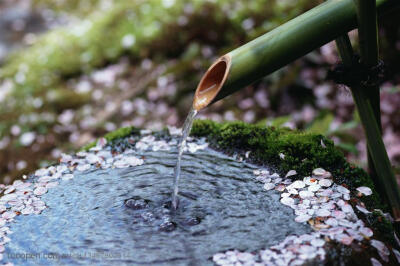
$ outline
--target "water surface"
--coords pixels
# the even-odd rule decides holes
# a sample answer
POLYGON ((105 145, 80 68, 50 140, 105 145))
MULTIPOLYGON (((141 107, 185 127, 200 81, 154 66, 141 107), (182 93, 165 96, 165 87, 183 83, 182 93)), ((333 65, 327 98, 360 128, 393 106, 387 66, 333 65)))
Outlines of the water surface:
POLYGON ((278 243, 290 234, 303 234, 311 231, 309 227, 295 222, 293 211, 279 202, 279 193, 272 191, 263 191, 262 185, 254 180, 252 172, 255 166, 244 163, 240 163, 220 153, 207 148, 194 154, 184 154, 182 162, 182 173, 185 177, 180 184, 180 205, 176 213, 171 213, 171 195, 173 175, 178 151, 139 152, 144 158, 145 164, 132 168, 103 170, 99 169, 76 174, 74 179, 60 182, 59 186, 49 190, 42 198, 49 207, 40 215, 18 216, 15 223, 11 223, 11 242, 6 245, 5 261, 10 261, 18 265, 69 265, 73 264, 92 265, 205 265, 213 264, 210 259, 213 254, 231 249, 238 249, 244 251, 255 251, 278 243), (41 256, 25 260, 8 257, 13 254, 38 254, 41 256), (43 258, 47 254, 55 254, 50 258, 43 258), (56 257, 64 254, 63 258, 56 257))

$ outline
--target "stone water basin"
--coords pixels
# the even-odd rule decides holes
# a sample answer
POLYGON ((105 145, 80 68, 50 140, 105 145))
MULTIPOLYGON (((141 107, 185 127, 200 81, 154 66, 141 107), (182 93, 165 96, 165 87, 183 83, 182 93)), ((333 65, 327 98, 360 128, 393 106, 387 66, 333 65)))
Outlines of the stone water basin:
MULTIPOLYGON (((360 201, 355 207, 350 202, 353 193, 366 196, 373 192, 367 187, 359 187, 355 192, 333 182, 331 173, 321 168, 314 169, 311 176, 301 177, 293 170, 281 175, 266 166, 262 167, 246 162, 239 156, 228 156, 211 148, 205 140, 200 138, 190 140, 182 162, 182 179, 180 184, 179 207, 176 212, 170 209, 174 167, 177 154, 177 136, 159 137, 143 132, 143 134, 127 137, 108 146, 103 138, 87 152, 80 152, 75 155, 63 155, 60 164, 39 170, 23 182, 17 181, 12 185, 4 187, 3 196, 0 200, 0 207, 3 211, 0 221, 1 242, 0 246, 3 262, 18 265, 211 265, 299 265, 309 263, 323 264, 332 255, 328 252, 334 242, 346 247, 358 243, 369 243, 379 256, 366 259, 372 263, 391 262, 398 251, 392 247, 392 253, 382 241, 372 238, 375 234, 356 213, 370 213, 360 201)), ((178 133, 175 129, 170 135, 178 133)))
MULTIPOLYGON (((204 148, 193 153, 187 152, 183 158, 179 208, 175 214, 169 209, 173 178, 173 169, 176 162, 176 148, 171 146, 171 150, 128 150, 106 169, 91 165, 88 170, 90 160, 107 167, 106 161, 113 158, 109 148, 97 152, 104 160, 98 159, 85 153, 81 154, 79 167, 72 171, 66 169, 57 180, 58 186, 50 189, 40 197, 47 207, 40 214, 19 215, 11 226, 11 240, 6 246, 4 259, 17 265, 48 264, 141 264, 163 264, 184 265, 213 264, 212 259, 213 255, 219 252, 234 249, 251 252, 277 244, 289 235, 311 233, 310 227, 294 222, 295 216, 290 208, 279 202, 280 196, 278 191, 266 192, 256 179, 253 173, 257 166, 238 161, 210 148, 204 148), (17 254, 40 254, 37 259, 22 260, 12 255, 17 254), (124 158, 137 158, 140 165, 124 165, 124 158), (69 180, 71 172, 74 177, 69 180)), ((33 183, 38 184, 41 177, 33 177, 33 183)), ((47 184, 55 181, 50 179, 47 184)))

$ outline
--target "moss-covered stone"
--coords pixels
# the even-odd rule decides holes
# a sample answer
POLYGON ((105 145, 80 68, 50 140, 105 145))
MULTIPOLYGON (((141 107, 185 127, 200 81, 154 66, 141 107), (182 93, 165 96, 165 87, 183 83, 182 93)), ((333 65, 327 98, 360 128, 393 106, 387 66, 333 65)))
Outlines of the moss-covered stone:
MULTIPOLYGON (((251 150, 250 158, 253 162, 275 167, 280 174, 285 174, 290 170, 296 170, 297 176, 302 177, 311 175, 313 169, 321 167, 331 172, 336 182, 348 187, 353 190, 360 186, 374 187, 371 180, 364 170, 348 163, 341 152, 334 146, 333 142, 322 135, 297 131, 293 131, 286 128, 264 127, 266 126, 248 124, 241 122, 232 122, 221 124, 208 120, 198 120, 194 122, 191 135, 198 137, 206 137, 212 146, 230 153, 244 153, 251 150)), ((374 192, 373 195, 363 199, 366 204, 375 208, 382 208, 378 195, 374 192)))
MULTIPOLYGON (((125 127, 111 132, 105 135, 104 137, 107 141, 108 143, 112 143, 117 140, 131 135, 136 135, 140 133, 140 130, 134 127, 125 127)), ((88 150, 96 145, 97 141, 98 140, 96 140, 84 146, 81 150, 87 151, 88 150)))
MULTIPOLYGON (((341 151, 334 146, 333 142, 322 135, 313 133, 306 133, 298 131, 293 131, 287 128, 279 128, 248 124, 239 121, 220 124, 209 120, 196 120, 193 125, 191 135, 198 137, 206 137, 213 147, 232 154, 235 153, 244 154, 248 151, 250 151, 249 159, 258 164, 262 164, 274 167, 277 172, 284 175, 290 170, 295 170, 299 174, 293 177, 299 177, 310 176, 313 169, 321 167, 332 173, 335 182, 347 187, 353 191, 358 187, 363 186, 368 186, 373 190, 373 194, 369 196, 363 196, 362 200, 370 210, 380 209, 387 211, 387 206, 383 204, 379 196, 374 188, 373 182, 364 170, 347 162, 341 151)), ((393 233, 394 229, 392 225, 385 217, 381 211, 375 211, 366 217, 365 222, 378 233, 378 237, 386 242, 394 244, 395 242, 393 233)))
POLYGON ((372 213, 368 215, 367 219, 372 228, 374 228, 380 233, 382 237, 392 245, 396 245, 396 244, 393 233, 395 229, 394 228, 391 222, 384 216, 382 212, 378 211, 373 211, 372 213))

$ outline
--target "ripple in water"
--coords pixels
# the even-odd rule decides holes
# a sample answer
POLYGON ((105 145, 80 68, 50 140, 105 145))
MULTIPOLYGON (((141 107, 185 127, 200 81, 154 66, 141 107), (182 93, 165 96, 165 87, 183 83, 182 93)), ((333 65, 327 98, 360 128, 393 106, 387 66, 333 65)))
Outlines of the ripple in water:
POLYGON ((64 181, 57 187, 52 189, 42 197, 49 207, 41 215, 19 216, 10 229, 15 232, 11 235, 12 241, 6 246, 5 259, 18 265, 54 264, 59 265, 84 264, 88 265, 133 264, 168 265, 197 265, 212 264, 211 257, 215 253, 232 249, 247 251, 255 251, 278 243, 290 234, 303 234, 311 231, 308 226, 295 223, 292 209, 279 203, 279 193, 263 191, 263 186, 255 181, 252 172, 254 167, 248 164, 238 162, 210 149, 206 149, 195 154, 184 154, 182 162, 182 172, 185 176, 180 185, 180 207, 175 211, 171 210, 171 186, 177 152, 140 152, 139 155, 145 157, 145 164, 133 168, 104 170, 99 169, 75 175, 73 180, 64 181), (26 260, 7 258, 7 253, 68 254, 58 260, 45 258, 26 260))

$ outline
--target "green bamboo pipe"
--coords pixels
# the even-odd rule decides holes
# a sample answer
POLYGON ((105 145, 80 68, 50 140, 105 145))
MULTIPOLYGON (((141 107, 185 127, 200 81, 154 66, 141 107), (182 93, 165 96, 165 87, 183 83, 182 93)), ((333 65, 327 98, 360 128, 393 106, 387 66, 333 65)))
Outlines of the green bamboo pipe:
MULTIPOLYGON (((352 0, 330 0, 318 6, 261 36, 221 57, 211 65, 202 78, 196 90, 193 105, 194 109, 199 110, 225 97, 250 84, 273 72, 317 48, 331 41, 353 29, 357 26, 356 8, 352 0)), ((394 0, 376 0, 379 13, 395 5, 400 4, 400 1, 394 0)))

